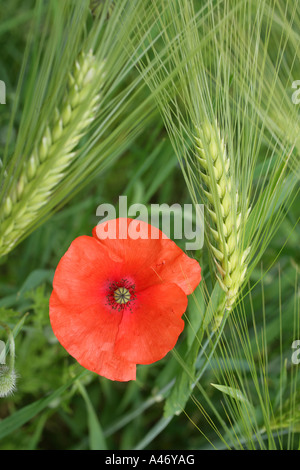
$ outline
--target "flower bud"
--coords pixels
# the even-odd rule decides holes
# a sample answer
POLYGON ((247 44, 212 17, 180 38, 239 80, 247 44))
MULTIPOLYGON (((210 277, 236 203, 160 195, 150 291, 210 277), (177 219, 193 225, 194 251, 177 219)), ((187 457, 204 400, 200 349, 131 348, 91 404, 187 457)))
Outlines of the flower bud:
POLYGON ((13 393, 16 389, 16 382, 17 376, 14 368, 15 350, 15 346, 13 334, 9 327, 4 323, 0 321, 0 326, 5 329, 8 335, 9 341, 9 364, 0 365, 0 398, 6 397, 13 393))
POLYGON ((1 398, 6 397, 12 394, 16 389, 16 375, 15 370, 7 366, 1 366, 0 369, 0 396, 1 398))

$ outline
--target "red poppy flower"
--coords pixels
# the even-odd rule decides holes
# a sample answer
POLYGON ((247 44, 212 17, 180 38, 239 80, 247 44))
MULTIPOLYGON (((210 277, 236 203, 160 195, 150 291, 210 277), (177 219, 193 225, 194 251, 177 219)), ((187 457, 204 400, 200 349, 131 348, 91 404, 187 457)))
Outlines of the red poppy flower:
POLYGON ((112 380, 126 381, 136 379, 136 364, 150 364, 163 358, 175 345, 184 325, 182 318, 187 306, 187 295, 193 292, 201 278, 201 269, 198 263, 186 255, 173 241, 169 239, 159 230, 147 223, 131 219, 121 218, 102 223, 93 229, 93 237, 82 236, 75 239, 57 266, 53 282, 53 290, 50 300, 50 320, 54 333, 64 348, 84 367, 112 380))

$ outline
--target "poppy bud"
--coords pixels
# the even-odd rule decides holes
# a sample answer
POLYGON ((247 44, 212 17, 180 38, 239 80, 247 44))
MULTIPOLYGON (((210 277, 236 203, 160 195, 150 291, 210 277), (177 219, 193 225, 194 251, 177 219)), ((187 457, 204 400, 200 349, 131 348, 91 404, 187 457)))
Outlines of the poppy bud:
POLYGON ((1 366, 0 369, 0 397, 2 398, 8 396, 13 393, 16 389, 16 375, 15 370, 8 366, 1 366))
POLYGON ((14 368, 15 349, 15 345, 13 335, 9 327, 5 324, 1 322, 0 325, 7 331, 9 339, 9 364, 7 365, 4 364, 0 366, 0 398, 6 397, 13 393, 16 389, 16 383, 17 375, 14 368))

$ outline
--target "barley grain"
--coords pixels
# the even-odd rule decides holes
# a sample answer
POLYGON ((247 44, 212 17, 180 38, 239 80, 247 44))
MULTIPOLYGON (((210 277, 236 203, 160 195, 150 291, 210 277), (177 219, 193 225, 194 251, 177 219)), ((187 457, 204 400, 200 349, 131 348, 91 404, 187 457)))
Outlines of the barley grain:
POLYGON ((230 161, 227 155, 225 144, 217 124, 206 123, 201 126, 195 126, 196 159, 199 164, 198 169, 204 192, 208 200, 209 228, 209 245, 212 252, 217 270, 217 279, 226 294, 225 306, 221 306, 220 311, 216 316, 216 324, 218 325, 222 319, 223 315, 222 309, 231 310, 237 298, 247 270, 247 259, 251 247, 244 249, 242 244, 241 229, 242 214, 238 206, 238 194, 235 189, 234 175, 230 168, 230 161))
POLYGON ((17 182, 13 184, 1 205, 0 210, 0 256, 6 254, 12 249, 31 223, 38 218, 40 209, 48 202, 55 188, 63 179, 76 154, 74 150, 90 124, 95 119, 100 97, 99 93, 104 75, 102 63, 99 67, 91 50, 87 53, 81 53, 80 57, 76 60, 73 72, 69 76, 68 88, 63 98, 61 109, 55 109, 53 118, 45 128, 44 135, 37 144, 22 170, 17 182), (97 84, 98 88, 95 88, 95 75, 100 78, 97 84))

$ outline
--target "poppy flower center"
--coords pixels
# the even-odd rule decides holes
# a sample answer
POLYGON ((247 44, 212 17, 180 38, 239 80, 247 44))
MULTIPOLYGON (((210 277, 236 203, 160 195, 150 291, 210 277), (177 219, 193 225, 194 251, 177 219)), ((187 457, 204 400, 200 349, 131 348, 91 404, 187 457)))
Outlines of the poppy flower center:
POLYGON ((114 297, 115 301, 119 304, 126 304, 129 300, 130 302, 131 295, 129 291, 129 290, 124 287, 118 287, 114 292, 114 297))
POLYGON ((135 292, 135 285, 131 283, 126 279, 122 279, 121 281, 114 282, 109 285, 107 296, 107 303, 111 308, 119 311, 132 310, 133 303, 136 297, 135 292))

